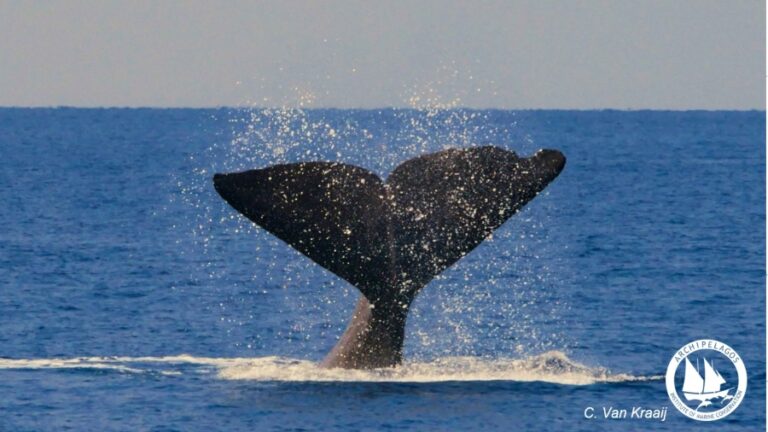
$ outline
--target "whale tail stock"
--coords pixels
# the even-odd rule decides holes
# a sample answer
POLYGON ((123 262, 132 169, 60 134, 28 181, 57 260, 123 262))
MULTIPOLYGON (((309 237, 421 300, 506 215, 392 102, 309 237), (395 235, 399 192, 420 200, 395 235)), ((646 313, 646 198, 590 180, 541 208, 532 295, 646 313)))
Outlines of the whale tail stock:
POLYGON ((451 149, 414 158, 398 166, 384 183, 377 175, 358 167, 341 163, 311 162, 275 165, 267 168, 229 174, 216 174, 213 179, 216 190, 232 207, 312 260, 357 287, 363 294, 347 330, 323 363, 327 366, 357 368, 393 366, 401 361, 405 322, 409 306, 419 290, 440 273, 473 249, 552 181, 564 167, 565 157, 556 150, 541 150, 529 158, 519 158, 515 153, 491 146, 451 149))

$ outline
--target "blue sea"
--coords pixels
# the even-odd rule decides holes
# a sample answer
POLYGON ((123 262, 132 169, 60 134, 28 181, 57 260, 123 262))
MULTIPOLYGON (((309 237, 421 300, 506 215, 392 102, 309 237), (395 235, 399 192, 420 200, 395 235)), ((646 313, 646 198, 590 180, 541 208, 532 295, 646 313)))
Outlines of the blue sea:
MULTIPOLYGON (((748 431, 765 430, 765 262, 765 112, 533 111, 414 109, 350 110, 320 109, 3 109, 0 113, 0 431, 71 431, 538 430, 689 430, 748 431), (316 160, 342 161, 369 169, 384 178, 401 162, 429 151, 490 144, 528 156, 540 148, 560 149, 568 158, 564 171, 550 186, 483 244, 427 286, 416 299, 406 328, 405 363, 396 369, 368 371, 323 370, 316 366, 342 334, 359 294, 357 290, 238 215, 213 191, 212 174, 264 167, 276 163, 316 160), (681 347, 697 339, 716 339, 735 349, 747 370, 748 388, 739 407, 721 421, 701 422, 687 418, 672 405, 665 386, 666 368, 681 347), (662 419, 604 418, 604 409, 637 407, 667 411, 662 419)), ((720 360, 712 365, 731 389, 738 377, 720 360)))

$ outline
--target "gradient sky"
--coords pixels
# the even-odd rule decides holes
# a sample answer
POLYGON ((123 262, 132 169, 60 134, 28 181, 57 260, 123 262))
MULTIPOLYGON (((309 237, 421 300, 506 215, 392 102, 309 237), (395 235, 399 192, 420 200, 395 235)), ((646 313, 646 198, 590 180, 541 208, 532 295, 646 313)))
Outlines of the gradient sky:
POLYGON ((232 106, 236 105, 342 107, 423 106, 432 103, 473 107, 521 108, 716 109, 765 109, 765 2, 760 0, 568 1, 273 1, 269 2, 203 1, 0 1, 0 106, 232 106))

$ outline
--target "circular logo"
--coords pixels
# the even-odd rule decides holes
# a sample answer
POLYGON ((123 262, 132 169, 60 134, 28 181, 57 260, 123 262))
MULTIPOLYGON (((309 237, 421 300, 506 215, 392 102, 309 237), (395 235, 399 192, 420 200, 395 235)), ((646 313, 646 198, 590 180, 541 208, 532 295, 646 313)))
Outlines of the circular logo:
POLYGON ((670 361, 666 374, 666 389, 671 402, 680 412, 693 419, 701 421, 712 421, 724 418, 736 409, 743 399, 747 388, 747 373, 742 359, 731 347, 721 342, 710 339, 702 339, 688 343, 678 350, 670 361))

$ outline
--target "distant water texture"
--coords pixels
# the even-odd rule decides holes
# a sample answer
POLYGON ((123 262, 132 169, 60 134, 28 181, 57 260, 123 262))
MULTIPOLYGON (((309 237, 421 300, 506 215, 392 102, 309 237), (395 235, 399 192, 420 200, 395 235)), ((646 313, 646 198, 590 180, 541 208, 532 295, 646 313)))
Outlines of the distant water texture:
POLYGON ((714 430, 765 430, 765 112, 373 110, 217 109, 5 109, 0 112, 0 431, 423 430, 714 430), (343 332, 359 292, 239 216, 213 191, 211 175, 297 161, 332 160, 359 165, 385 178, 400 162, 429 151, 492 144, 528 156, 541 147, 560 149, 569 159, 561 176, 490 239, 426 287, 414 303, 407 329, 404 366, 372 371, 323 370, 315 366, 343 332), (712 425, 684 418, 670 403, 664 384, 665 368, 679 347, 700 338, 718 339, 736 349, 745 363, 750 384, 737 411, 712 425), (602 408, 633 408, 668 409, 666 420, 603 419, 602 408), (599 418, 584 418, 590 406, 599 418))

